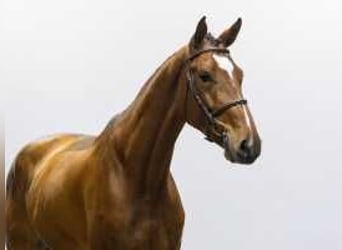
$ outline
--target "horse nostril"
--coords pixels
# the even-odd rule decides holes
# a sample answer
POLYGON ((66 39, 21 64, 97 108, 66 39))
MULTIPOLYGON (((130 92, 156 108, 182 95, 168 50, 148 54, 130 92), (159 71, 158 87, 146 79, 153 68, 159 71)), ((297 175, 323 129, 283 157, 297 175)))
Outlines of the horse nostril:
POLYGON ((241 156, 245 159, 249 159, 251 156, 252 152, 251 148, 249 144, 249 140, 247 139, 246 139, 242 141, 239 148, 241 156))

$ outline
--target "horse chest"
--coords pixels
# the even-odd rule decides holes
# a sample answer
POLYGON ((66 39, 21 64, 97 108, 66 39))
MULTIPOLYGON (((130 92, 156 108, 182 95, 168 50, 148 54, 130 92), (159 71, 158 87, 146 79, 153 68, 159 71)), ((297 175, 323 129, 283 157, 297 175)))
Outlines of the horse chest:
POLYGON ((170 176, 166 185, 158 195, 158 198, 154 197, 147 193, 141 194, 126 190, 126 186, 122 186, 115 176, 109 174, 106 181, 93 183, 104 183, 105 185, 102 190, 107 190, 98 193, 103 194, 100 196, 97 195, 94 204, 97 209, 93 210, 92 220, 92 239, 98 249, 150 249, 148 250, 180 249, 176 245, 180 242, 183 225, 184 213, 175 184, 170 176))
POLYGON ((165 206, 157 211, 152 209, 141 213, 131 225, 128 231, 128 241, 130 246, 134 249, 136 247, 147 246, 143 249, 177 249, 174 243, 180 241, 181 233, 183 225, 182 221, 179 220, 179 211, 175 210, 172 206, 165 206))
MULTIPOLYGON (((107 216, 95 220, 101 224, 96 227, 96 233, 99 238, 95 239, 96 242, 101 242, 107 246, 117 249, 149 249, 151 250, 178 249, 178 243, 180 244, 182 228, 183 228, 183 209, 177 205, 179 204, 168 197, 164 198, 156 203, 151 204, 150 201, 143 200, 139 202, 125 204, 124 208, 121 207, 119 212, 115 209, 110 212, 108 210, 107 216)), ((101 245, 100 248, 107 249, 101 245)))
POLYGON ((168 245, 168 240, 167 233, 168 229, 166 224, 164 222, 164 218, 160 218, 149 217, 145 216, 138 219, 134 224, 130 226, 127 232, 127 242, 130 247, 134 248, 139 246, 148 245, 152 248, 152 246, 159 247, 168 245))

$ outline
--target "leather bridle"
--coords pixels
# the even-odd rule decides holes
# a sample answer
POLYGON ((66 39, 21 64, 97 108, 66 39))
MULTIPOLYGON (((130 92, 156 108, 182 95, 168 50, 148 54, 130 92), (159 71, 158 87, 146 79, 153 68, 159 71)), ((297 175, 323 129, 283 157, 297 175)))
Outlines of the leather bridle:
POLYGON ((186 62, 187 70, 186 74, 188 79, 188 85, 187 92, 186 96, 188 96, 188 90, 189 88, 197 104, 204 114, 206 118, 208 124, 205 135, 207 140, 211 142, 216 142, 226 147, 228 146, 228 137, 227 133, 223 127, 218 123, 217 117, 221 116, 227 110, 239 105, 247 105, 247 99, 240 99, 232 102, 228 102, 224 104, 220 107, 216 109, 212 109, 208 104, 203 96, 199 90, 196 84, 193 73, 190 67, 190 63, 196 58, 201 55, 205 53, 214 52, 229 54, 229 50, 225 49, 217 48, 208 48, 210 49, 201 50, 188 57, 185 62, 186 62))

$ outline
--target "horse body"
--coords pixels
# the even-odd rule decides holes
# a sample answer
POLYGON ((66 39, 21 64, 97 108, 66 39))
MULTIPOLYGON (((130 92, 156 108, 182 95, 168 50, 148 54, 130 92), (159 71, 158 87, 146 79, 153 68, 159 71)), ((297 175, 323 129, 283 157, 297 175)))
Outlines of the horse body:
MULTIPOLYGON (((13 249, 35 249, 36 245, 41 239, 54 249, 176 249, 179 244, 184 217, 177 189, 169 172, 165 188, 161 193, 161 197, 157 201, 149 200, 143 193, 139 199, 128 195, 127 183, 113 169, 116 165, 112 165, 109 160, 106 165, 97 164, 102 160, 96 158, 94 151, 94 143, 80 149, 78 144, 82 143, 85 136, 65 135, 54 138, 51 142, 38 142, 30 144, 18 155, 15 168, 15 172, 21 172, 14 178, 28 178, 20 183, 27 182, 27 190, 20 190, 21 186, 11 192, 15 193, 11 206, 20 206, 24 200, 14 200, 25 198, 25 205, 19 208, 23 214, 27 214, 27 219, 8 225, 13 232, 31 230, 35 233, 22 245, 13 245, 13 249), (31 162, 32 158, 39 154, 44 147, 48 152, 35 162, 31 162), (21 191, 24 191, 21 198, 17 196, 21 191)), ((113 162, 117 161, 114 154, 113 162)), ((88 139, 94 141, 93 137, 88 139)), ((9 210, 15 207, 8 207, 9 210)))
POLYGON ((174 143, 184 123, 180 118, 183 112, 179 113, 182 102, 175 102, 181 95, 166 92, 165 88, 177 90, 176 83, 180 75, 176 72, 181 69, 185 49, 183 49, 160 68, 141 91, 133 104, 121 114, 114 118, 98 137, 79 135, 61 135, 28 144, 19 154, 11 171, 12 179, 8 193, 8 211, 12 211, 8 219, 8 242, 10 249, 35 249, 38 241, 42 240, 53 249, 179 249, 184 219, 184 213, 178 192, 169 169, 174 143), (15 240, 15 234, 19 237, 29 231, 33 233, 25 239, 15 240), (17 217, 18 211, 25 215, 25 219, 17 217), (159 98, 164 98, 165 105, 161 105, 159 98), (169 102, 165 99, 168 95, 169 102))
POLYGON ((110 121, 106 128, 97 136, 65 134, 55 136, 29 144, 19 153, 9 174, 7 182, 6 216, 7 243, 8 249, 44 249, 48 247, 54 249, 97 250, 101 249, 134 250, 180 250, 182 232, 184 223, 184 213, 180 196, 170 171, 170 166, 176 139, 186 122, 205 133, 212 132, 210 139, 225 148, 226 158, 234 162, 249 164, 255 160, 260 152, 260 140, 241 92, 242 72, 234 62, 234 72, 228 73, 220 68, 212 54, 229 51, 224 48, 233 43, 241 25, 240 19, 217 40, 208 35, 204 18, 198 25, 190 44, 183 47, 170 57, 161 65, 147 82, 129 107, 110 121), (208 106, 220 108, 213 112, 208 106))

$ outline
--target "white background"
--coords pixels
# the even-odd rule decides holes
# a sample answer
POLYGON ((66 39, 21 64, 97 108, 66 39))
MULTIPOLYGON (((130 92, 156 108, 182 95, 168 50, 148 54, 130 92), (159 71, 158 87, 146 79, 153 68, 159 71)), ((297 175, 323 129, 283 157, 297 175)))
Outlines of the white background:
POLYGON ((233 56, 245 71, 244 88, 263 140, 262 156, 251 168, 235 166, 224 160, 222 150, 204 141, 201 134, 189 127, 185 128, 177 143, 172 168, 182 196, 187 215, 182 249, 189 250, 225 249, 244 250, 303 250, 342 250, 342 166, 341 162, 342 124, 342 46, 342 2, 338 0, 313 1, 309 0, 274 1, 270 0, 249 1, 245 0, 208 1, 204 3, 197 1, 127 1, 63 0, 57 1, 35 0, 3 0, 0 5, 0 81, 5 108, 6 142, 6 172, 17 151, 27 142, 45 135, 61 132, 99 133, 111 117, 130 103, 141 86, 163 60, 189 40, 200 17, 206 13, 211 32, 218 34, 241 16, 244 22, 241 34, 232 49, 233 56))

